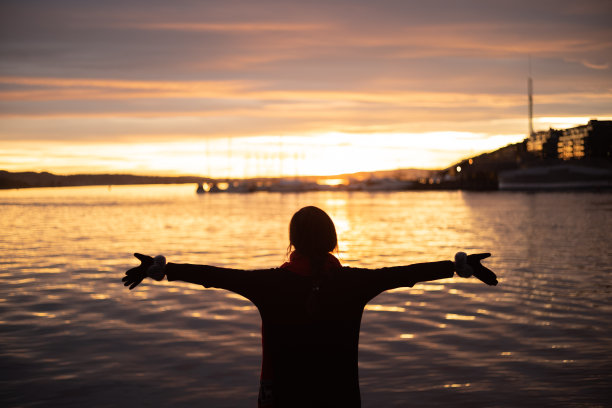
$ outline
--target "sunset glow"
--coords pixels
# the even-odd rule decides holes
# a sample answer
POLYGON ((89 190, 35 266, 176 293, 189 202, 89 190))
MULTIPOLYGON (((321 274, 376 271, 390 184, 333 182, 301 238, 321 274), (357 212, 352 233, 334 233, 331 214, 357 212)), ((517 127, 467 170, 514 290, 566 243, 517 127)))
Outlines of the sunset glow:
POLYGON ((534 78, 535 130, 576 126, 593 118, 612 119, 612 88, 610 8, 597 0, 584 3, 561 2, 552 10, 530 3, 530 19, 522 15, 523 5, 500 3, 484 9, 479 2, 437 5, 401 5, 394 3, 313 2, 280 6, 274 2, 230 2, 223 6, 207 1, 185 6, 132 2, 112 4, 90 4, 74 9, 71 2, 38 3, 34 8, 26 1, 2 5, 4 33, 0 38, 0 144, 0 169, 15 171, 49 171, 63 174, 122 172, 141 174, 187 174, 222 177, 321 175, 400 168, 442 168, 467 157, 523 140, 528 133, 526 79, 530 74, 534 78))
POLYGON ((326 175, 411 167, 427 169, 443 168, 453 161, 481 151, 492 150, 501 145, 522 140, 524 135, 502 135, 483 138, 478 134, 452 132, 414 134, 350 134, 336 133, 302 136, 225 138, 205 141, 191 140, 172 142, 159 141, 146 143, 134 143, 16 142, 6 144, 2 159, 6 167, 25 170, 37 170, 56 169, 64 173, 84 172, 103 173, 111 169, 115 172, 160 175, 198 174, 214 177, 231 177, 235 178, 318 175, 326 175))

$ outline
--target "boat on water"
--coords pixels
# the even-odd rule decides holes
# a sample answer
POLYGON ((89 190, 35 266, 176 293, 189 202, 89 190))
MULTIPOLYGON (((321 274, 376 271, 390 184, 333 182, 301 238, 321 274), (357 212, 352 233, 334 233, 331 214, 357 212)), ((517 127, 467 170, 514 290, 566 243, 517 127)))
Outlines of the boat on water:
POLYGON ((612 189, 612 168, 608 167, 591 167, 579 165, 567 164, 554 165, 528 168, 507 171, 500 173, 498 177, 499 190, 570 190, 593 189, 612 189))

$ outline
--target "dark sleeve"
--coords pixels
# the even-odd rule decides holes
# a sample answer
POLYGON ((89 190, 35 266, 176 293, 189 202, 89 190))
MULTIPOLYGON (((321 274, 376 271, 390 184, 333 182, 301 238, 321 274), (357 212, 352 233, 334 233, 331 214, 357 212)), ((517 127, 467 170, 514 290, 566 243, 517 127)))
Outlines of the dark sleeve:
POLYGON ((210 287, 225 289, 234 292, 254 301, 259 290, 264 283, 265 272, 270 270, 244 270, 218 267, 206 265, 180 264, 168 263, 165 270, 168 281, 174 281, 178 280, 210 287))
POLYGON ((437 262, 420 263, 404 266, 389 267, 377 269, 360 269, 361 280, 366 298, 370 299, 387 290, 402 287, 412 287, 415 283, 454 277, 454 263, 451 261, 441 261, 437 262))

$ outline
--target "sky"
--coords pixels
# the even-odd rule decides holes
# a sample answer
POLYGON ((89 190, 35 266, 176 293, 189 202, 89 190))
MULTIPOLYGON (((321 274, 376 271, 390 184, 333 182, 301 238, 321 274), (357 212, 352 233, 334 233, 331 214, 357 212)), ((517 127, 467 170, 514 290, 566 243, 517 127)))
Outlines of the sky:
POLYGON ((358 0, 258 1, 53 0, 0 1, 0 169, 12 171, 48 171, 60 174, 83 173, 188 174, 218 177, 291 176, 407 168, 444 168, 461 159, 525 139, 528 132, 527 77, 534 78, 534 130, 569 127, 585 123, 590 119, 612 119, 612 2, 607 0, 421 1, 358 0))

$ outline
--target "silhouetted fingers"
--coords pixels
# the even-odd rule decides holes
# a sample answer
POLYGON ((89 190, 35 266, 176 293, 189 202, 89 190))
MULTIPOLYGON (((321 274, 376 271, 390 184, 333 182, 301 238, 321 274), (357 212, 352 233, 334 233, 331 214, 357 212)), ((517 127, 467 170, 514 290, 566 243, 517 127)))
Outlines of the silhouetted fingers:
POLYGON ((132 268, 127 271, 126 272, 126 276, 133 276, 139 273, 140 271, 140 266, 138 267, 132 268))
POLYGON ((143 279, 142 278, 140 279, 136 279, 136 280, 132 282, 131 286, 128 288, 131 290, 133 289, 141 283, 143 279))
POLYGON ((481 260, 487 258, 491 256, 491 253, 481 253, 477 254, 473 254, 468 256, 469 259, 470 257, 477 260, 481 260))
POLYGON ((134 253, 134 256, 142 262, 142 263, 151 262, 153 261, 152 257, 138 253, 134 253))
POLYGON ((124 283, 124 286, 128 286, 132 284, 133 282, 138 280, 139 279, 132 276, 127 276, 127 275, 122 278, 122 282, 124 283))
POLYGON ((475 270, 474 275, 477 278, 488 285, 494 286, 498 284, 496 274, 489 269, 484 267, 482 267, 475 270))

